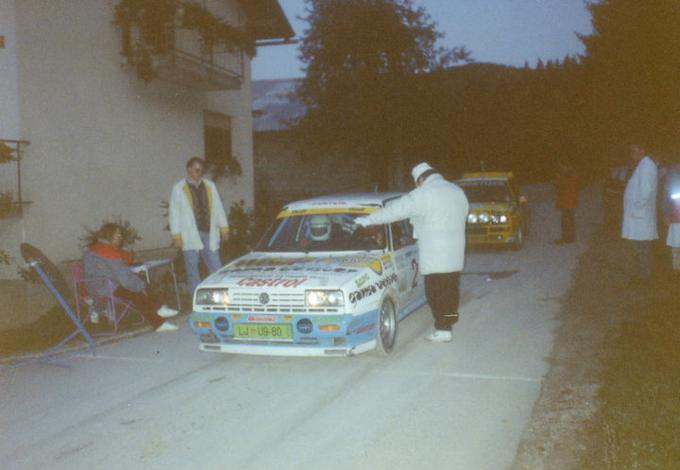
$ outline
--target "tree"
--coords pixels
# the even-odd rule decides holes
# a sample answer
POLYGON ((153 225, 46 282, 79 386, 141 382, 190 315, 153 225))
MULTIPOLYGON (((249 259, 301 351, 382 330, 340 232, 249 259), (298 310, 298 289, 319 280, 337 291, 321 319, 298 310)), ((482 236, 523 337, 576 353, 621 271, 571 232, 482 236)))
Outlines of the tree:
POLYGON ((388 168, 401 173, 403 164, 403 142, 417 117, 419 97, 414 94, 413 78, 418 74, 445 67, 454 62, 470 60, 469 53, 465 48, 444 49, 435 45, 442 36, 423 8, 414 6, 412 0, 307 0, 306 19, 309 23, 300 47, 300 57, 305 65, 306 75, 297 89, 297 95, 307 107, 307 113, 297 124, 297 134, 307 152, 318 156, 330 151, 339 151, 351 158, 370 158, 372 179, 384 188, 389 186, 390 176, 384 170, 388 168))
POLYGON ((615 142, 622 143, 633 141, 680 150, 680 135, 677 131, 680 124, 680 87, 676 86, 680 71, 680 0, 657 0, 644 2, 637 0, 602 0, 588 5, 592 15, 593 34, 580 37, 586 48, 584 60, 591 97, 592 112, 595 119, 595 132, 602 141, 598 143, 608 146, 615 142))

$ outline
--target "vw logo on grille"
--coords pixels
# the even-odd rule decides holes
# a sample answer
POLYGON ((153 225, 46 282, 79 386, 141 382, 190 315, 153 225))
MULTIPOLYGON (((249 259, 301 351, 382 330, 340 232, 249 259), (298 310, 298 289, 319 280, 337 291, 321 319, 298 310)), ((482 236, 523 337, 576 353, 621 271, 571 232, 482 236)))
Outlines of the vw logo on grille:
POLYGON ((270 299, 269 295, 267 293, 263 293, 259 295, 259 300, 262 305, 265 305, 269 303, 270 299))

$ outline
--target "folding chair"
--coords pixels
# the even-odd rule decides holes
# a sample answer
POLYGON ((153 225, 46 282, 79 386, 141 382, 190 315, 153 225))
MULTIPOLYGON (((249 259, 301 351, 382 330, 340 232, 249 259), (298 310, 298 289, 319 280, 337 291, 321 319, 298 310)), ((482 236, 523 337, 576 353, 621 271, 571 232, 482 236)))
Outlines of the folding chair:
MULTIPOLYGON (((40 362, 51 363, 61 358, 66 357, 64 353, 60 354, 59 351, 70 341, 78 335, 82 335, 86 341, 93 356, 96 356, 96 346, 93 338, 88 332, 78 317, 73 311, 66 300, 69 292, 68 286, 60 272, 52 262, 38 249, 27 243, 23 243, 20 247, 24 261, 34 270, 62 307, 76 327, 74 331, 68 335, 56 345, 46 351, 36 359, 40 362)), ((27 362, 31 362, 33 359, 21 360, 14 363, 15 365, 27 362)))
POLYGON ((102 335, 110 335, 117 334, 121 321, 129 314, 137 315, 141 320, 136 324, 142 324, 145 320, 141 313, 136 309, 131 301, 114 296, 114 285, 108 278, 87 278, 85 274, 84 267, 81 262, 77 262, 72 265, 72 272, 75 301, 77 315, 81 322, 87 322, 92 320, 93 314, 102 315, 113 328, 109 333, 99 333, 102 335), (87 289, 88 284, 91 286, 98 283, 104 287, 105 295, 94 295, 89 293, 87 289))

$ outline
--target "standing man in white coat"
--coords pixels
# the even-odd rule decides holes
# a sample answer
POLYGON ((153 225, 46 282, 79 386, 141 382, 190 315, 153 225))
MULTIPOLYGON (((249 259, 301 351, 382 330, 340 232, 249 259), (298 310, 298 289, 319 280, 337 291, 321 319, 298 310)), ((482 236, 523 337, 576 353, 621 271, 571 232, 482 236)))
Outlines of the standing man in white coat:
POLYGON ((362 226, 390 223, 409 218, 414 227, 414 235, 418 242, 420 268, 425 280, 425 293, 434 318, 434 329, 425 339, 436 342, 447 342, 452 340, 452 327, 458 319, 460 273, 464 267, 465 245, 465 228, 469 205, 467 198, 460 187, 446 180, 427 163, 422 162, 413 168, 412 173, 416 188, 383 208, 366 216, 357 218, 355 222, 362 226))
POLYGON ((646 283, 651 280, 653 272, 653 260, 652 241, 658 239, 656 206, 657 202, 658 168, 656 164, 652 158, 646 154, 644 149, 641 145, 635 144, 630 146, 631 157, 636 164, 634 171, 627 183, 624 194, 622 230, 622 238, 633 242, 637 259, 638 269, 638 277, 637 281, 646 283))
POLYGON ((229 229, 225 212, 218 190, 213 182, 203 178, 204 166, 204 161, 198 157, 192 157, 186 164, 187 176, 175 184, 172 190, 169 205, 169 224, 174 246, 182 251, 184 259, 189 287, 192 294, 200 282, 199 265, 199 257, 203 259, 210 274, 216 271, 222 266, 219 254, 220 242, 228 239, 229 229))

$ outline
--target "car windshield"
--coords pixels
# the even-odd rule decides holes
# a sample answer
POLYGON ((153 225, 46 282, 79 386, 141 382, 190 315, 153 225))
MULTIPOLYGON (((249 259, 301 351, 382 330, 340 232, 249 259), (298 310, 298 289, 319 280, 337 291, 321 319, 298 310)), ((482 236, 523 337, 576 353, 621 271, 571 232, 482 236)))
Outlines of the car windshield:
POLYGON ((255 247, 255 251, 266 252, 328 252, 380 250, 387 248, 387 237, 386 226, 382 225, 366 227, 360 227, 354 223, 354 219, 363 214, 351 213, 315 213, 311 214, 297 215, 278 218, 255 247))
POLYGON ((507 184, 505 181, 476 181, 472 182, 460 181, 458 183, 465 193, 468 200, 471 203, 504 202, 512 202, 512 198, 511 193, 507 184))

